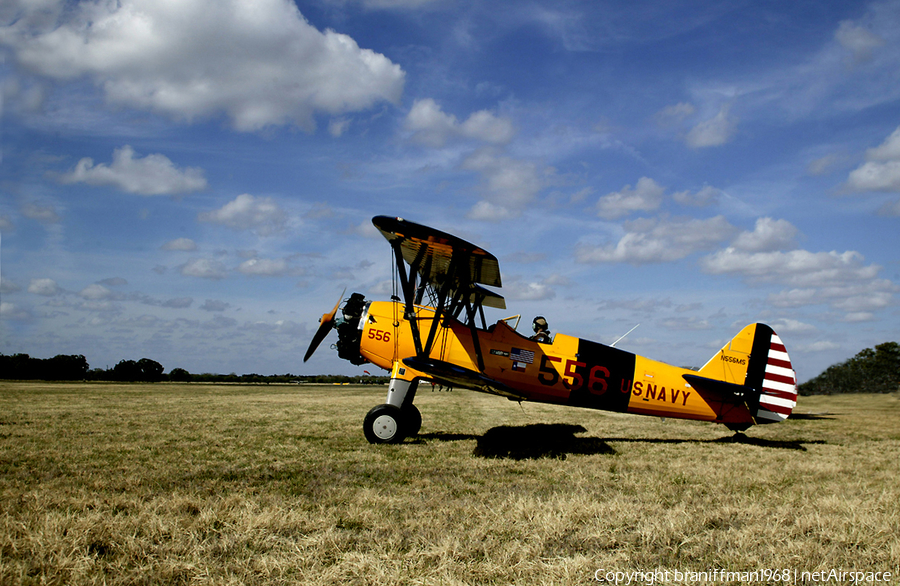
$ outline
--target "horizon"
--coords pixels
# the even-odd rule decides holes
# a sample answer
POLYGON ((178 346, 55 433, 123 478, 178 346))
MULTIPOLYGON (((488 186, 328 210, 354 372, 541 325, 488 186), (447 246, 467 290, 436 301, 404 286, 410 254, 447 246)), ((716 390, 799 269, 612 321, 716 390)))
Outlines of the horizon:
POLYGON ((250 12, 244 2, 125 0, 113 4, 48 0, 37 5, 18 1, 0 10, 0 352, 47 356, 78 353, 97 365, 144 357, 191 372, 271 372, 357 375, 363 371, 329 352, 333 332, 306 365, 301 360, 322 315, 344 290, 383 300, 391 295, 392 250, 371 224, 373 215, 398 216, 447 232, 485 248, 499 259, 508 311, 488 310, 488 323, 514 314, 546 316, 551 330, 607 344, 641 324, 616 347, 674 365, 702 365, 747 323, 767 322, 785 343, 801 383, 875 345, 894 340, 900 327, 900 80, 900 0, 774 6, 739 0, 709 6, 657 0, 637 6, 612 2, 457 3, 432 0, 260 0, 250 12))

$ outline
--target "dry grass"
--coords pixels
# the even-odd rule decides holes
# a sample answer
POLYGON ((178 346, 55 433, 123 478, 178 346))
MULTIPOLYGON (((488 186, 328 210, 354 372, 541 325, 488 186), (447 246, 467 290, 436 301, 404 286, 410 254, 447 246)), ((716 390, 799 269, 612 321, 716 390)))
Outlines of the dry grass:
POLYGON ((797 411, 834 414, 749 429, 748 438, 737 442, 722 426, 526 404, 463 391, 444 393, 421 391, 417 400, 424 419, 421 438, 400 446, 368 446, 361 433, 364 412, 384 399, 385 389, 338 387, 0 383, 0 584, 584 584, 593 582, 595 570, 754 570, 766 568, 891 571, 900 581, 900 402, 899 396, 802 397, 797 411))

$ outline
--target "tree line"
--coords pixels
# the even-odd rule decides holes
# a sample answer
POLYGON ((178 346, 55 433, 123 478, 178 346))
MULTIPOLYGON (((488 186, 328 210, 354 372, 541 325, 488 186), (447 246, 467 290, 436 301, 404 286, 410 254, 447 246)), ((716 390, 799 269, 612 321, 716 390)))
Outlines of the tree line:
MULTIPOLYGON (((160 363, 148 358, 137 360, 122 360, 109 369, 91 368, 83 355, 59 355, 47 359, 33 358, 26 354, 0 355, 0 379, 21 380, 69 380, 143 382, 269 383, 308 383, 331 384, 337 383, 384 384, 390 379, 383 376, 361 376, 325 375, 301 376, 288 373, 283 375, 191 373, 182 368, 174 368, 167 374, 160 363)), ((856 393, 888 393, 900 390, 900 343, 887 342, 861 351, 851 359, 831 366, 818 376, 800 385, 797 392, 801 395, 856 393)))
POLYGON ((887 342, 871 348, 864 349, 848 360, 831 366, 818 376, 800 385, 797 392, 801 395, 837 394, 846 393, 890 393, 900 390, 900 344, 893 342, 887 342))
POLYGON ((0 379, 14 380, 103 381, 128 382, 165 382, 250 383, 308 383, 331 384, 351 383, 362 384, 385 384, 390 378, 381 376, 305 375, 284 374, 280 375, 240 374, 217 374, 211 373, 193 374, 182 368, 173 368, 168 374, 160 363, 148 358, 137 360, 122 360, 113 367, 105 369, 91 369, 84 355, 60 355, 46 359, 34 358, 26 354, 0 355, 0 379))

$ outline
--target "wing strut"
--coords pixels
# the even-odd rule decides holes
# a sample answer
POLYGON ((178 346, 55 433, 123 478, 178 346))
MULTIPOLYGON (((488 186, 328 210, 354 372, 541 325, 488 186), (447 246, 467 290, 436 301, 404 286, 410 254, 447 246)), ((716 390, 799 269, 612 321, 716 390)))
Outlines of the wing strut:
POLYGON ((430 356, 441 323, 447 326, 465 310, 479 368, 483 370, 484 362, 479 340, 476 320, 480 315, 482 327, 487 329, 483 305, 504 309, 506 304, 502 296, 478 285, 479 283, 492 287, 502 287, 497 259, 482 248, 446 233, 399 218, 376 216, 372 221, 392 246, 403 297, 404 317, 410 324, 416 355, 422 358, 430 356), (416 310, 427 293, 434 306, 434 316, 417 317, 416 310), (424 344, 420 319, 432 319, 424 344))
POLYGON ((484 317, 482 305, 484 295, 479 293, 476 297, 474 305, 467 299, 465 304, 469 326, 470 328, 479 370, 483 372, 485 367, 475 320, 476 306, 481 313, 482 320, 484 323, 484 317))
POLYGON ((390 242, 395 253, 396 264, 400 279, 403 296, 405 303, 405 317, 409 323, 417 355, 422 355, 423 351, 420 334, 413 304, 415 283, 410 279, 414 279, 416 274, 412 266, 409 275, 407 275, 406 269, 400 245, 400 240, 390 242))
MULTIPOLYGON (((452 301, 449 310, 446 307, 447 296, 454 283, 452 279, 446 278, 438 290, 438 297, 435 309, 435 314, 424 349, 426 356, 430 353, 439 324, 443 318, 444 314, 452 313, 452 301)), ((455 257, 451 257, 447 275, 453 275, 458 262, 455 257)))

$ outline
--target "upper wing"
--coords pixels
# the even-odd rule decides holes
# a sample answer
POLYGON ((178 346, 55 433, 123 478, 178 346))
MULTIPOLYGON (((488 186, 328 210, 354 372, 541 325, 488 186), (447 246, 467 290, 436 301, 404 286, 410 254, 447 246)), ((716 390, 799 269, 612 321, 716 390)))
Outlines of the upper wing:
POLYGON ((483 298, 482 305, 505 309, 505 302, 502 296, 477 286, 481 284, 496 287, 502 287, 498 261, 495 256, 475 245, 450 234, 400 218, 376 216, 372 222, 392 245, 399 245, 403 258, 419 276, 421 280, 437 288, 444 286, 449 282, 449 288, 454 291, 468 292, 473 302, 477 296, 483 298))

